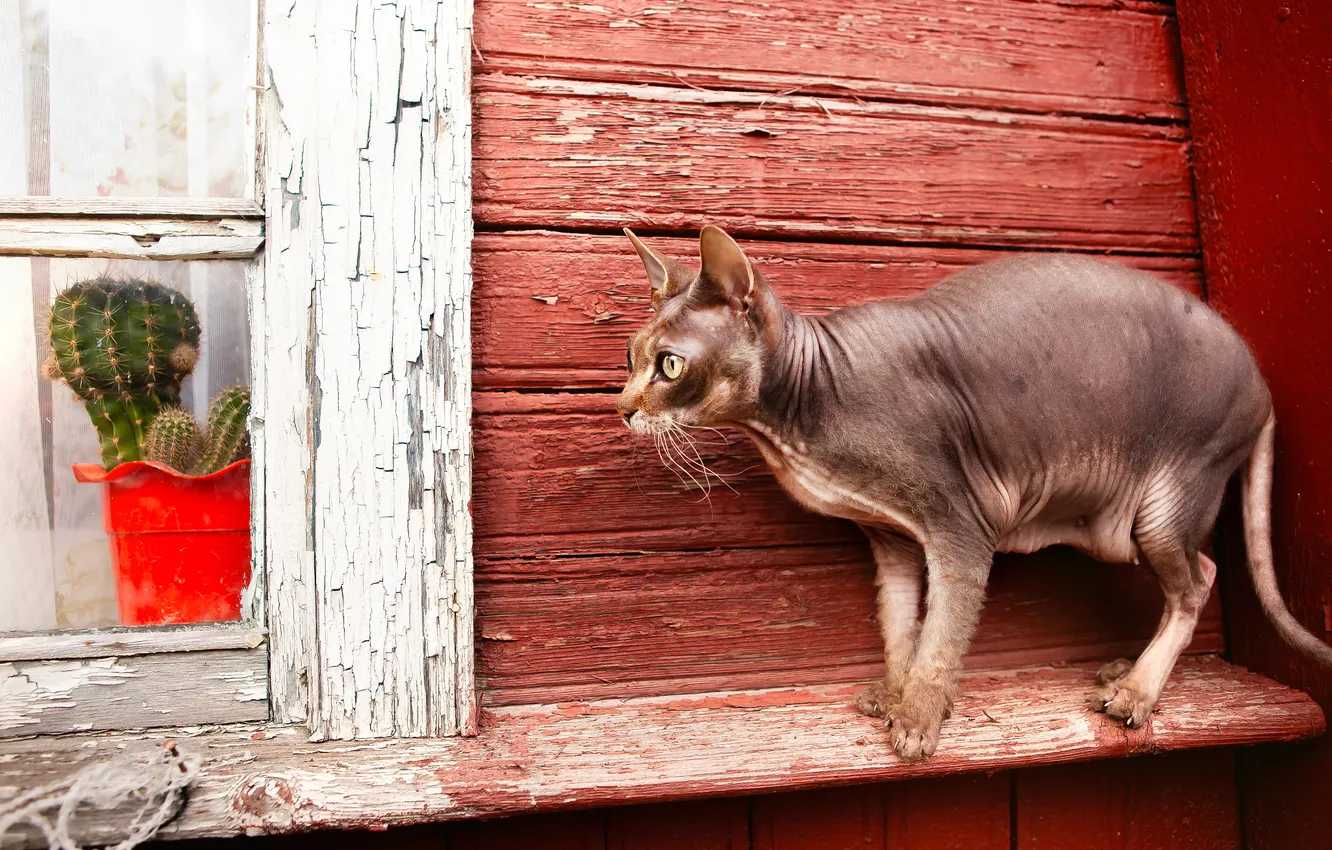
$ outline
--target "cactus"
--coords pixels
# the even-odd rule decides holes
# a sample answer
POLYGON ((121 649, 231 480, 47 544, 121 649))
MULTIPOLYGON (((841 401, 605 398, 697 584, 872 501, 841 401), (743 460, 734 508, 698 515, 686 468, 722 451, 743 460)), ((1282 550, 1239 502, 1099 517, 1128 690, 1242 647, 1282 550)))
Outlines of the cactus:
POLYGON ((204 451, 192 473, 198 475, 211 474, 238 460, 249 457, 248 419, 250 408, 250 391, 248 387, 237 386, 219 392, 210 403, 208 418, 204 434, 204 451))
POLYGON ((203 451, 203 437, 192 415, 180 407, 170 406, 162 409, 153 421, 146 434, 142 449, 143 459, 159 462, 183 472, 192 471, 203 451))
POLYGON ((143 450, 145 459, 161 462, 183 473, 194 475, 208 475, 249 456, 249 448, 247 424, 250 404, 250 392, 247 387, 237 386, 219 392, 211 401, 207 425, 202 433, 194 419, 187 411, 175 406, 163 408, 148 430, 143 450))
POLYGON ((181 380, 192 371, 198 358, 200 328, 193 305, 182 293, 153 282, 99 278, 72 285, 53 299, 49 327, 50 358, 43 366, 43 375, 63 381, 82 399, 100 438, 104 466, 109 470, 123 461, 138 459, 148 426, 163 406, 179 404, 181 380))

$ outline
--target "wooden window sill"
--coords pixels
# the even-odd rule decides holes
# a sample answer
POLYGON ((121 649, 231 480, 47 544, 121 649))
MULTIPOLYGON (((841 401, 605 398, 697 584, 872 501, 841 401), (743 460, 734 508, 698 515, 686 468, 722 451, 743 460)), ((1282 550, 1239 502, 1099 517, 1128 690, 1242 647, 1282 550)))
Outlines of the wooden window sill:
MULTIPOLYGON (((1212 656, 1182 658, 1148 727, 1131 731, 1087 708, 1095 668, 1085 665, 968 673, 955 714, 946 725, 938 754, 929 760, 907 765, 892 755, 882 723, 857 714, 849 705, 858 685, 722 693, 502 708, 486 712, 478 737, 311 743, 304 728, 268 726, 172 733, 181 748, 202 766, 186 810, 164 836, 190 837, 367 828, 558 809, 822 786, 1059 763, 1183 749, 1306 739, 1323 734, 1325 717, 1312 698, 1212 656)), ((0 786, 25 787, 48 782, 103 756, 156 745, 165 735, 161 732, 0 742, 0 786)), ((113 838, 114 813, 88 812, 80 819, 82 838, 92 842, 113 838)))

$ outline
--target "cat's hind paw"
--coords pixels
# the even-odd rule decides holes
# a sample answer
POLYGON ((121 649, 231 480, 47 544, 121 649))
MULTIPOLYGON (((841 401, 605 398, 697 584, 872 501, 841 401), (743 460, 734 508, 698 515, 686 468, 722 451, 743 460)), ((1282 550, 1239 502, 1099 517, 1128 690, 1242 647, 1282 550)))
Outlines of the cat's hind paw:
POLYGON ((858 712, 867 716, 876 717, 884 717, 901 702, 901 691, 890 690, 884 682, 880 681, 872 684, 860 691, 855 700, 855 706, 858 712))
POLYGON ((1097 673, 1098 684, 1093 701, 1093 708, 1122 721, 1131 728, 1141 728, 1146 722, 1156 703, 1156 695, 1145 693, 1129 676, 1133 666, 1127 659, 1118 659, 1103 666, 1097 673))

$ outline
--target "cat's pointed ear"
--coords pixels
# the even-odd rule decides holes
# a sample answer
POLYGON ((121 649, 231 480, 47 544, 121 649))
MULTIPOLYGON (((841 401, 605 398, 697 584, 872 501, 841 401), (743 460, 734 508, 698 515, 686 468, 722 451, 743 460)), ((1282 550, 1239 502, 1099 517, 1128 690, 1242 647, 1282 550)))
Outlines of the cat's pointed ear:
POLYGON ((631 242, 643 264, 653 293, 652 299, 654 308, 658 306, 663 299, 671 297, 686 288, 694 277, 693 271, 683 264, 662 255, 644 243, 629 228, 624 228, 624 232, 631 242))
POLYGON ((700 235, 700 251, 702 271, 700 275, 700 286, 707 285, 711 291, 703 293, 740 309, 748 309, 756 284, 757 276, 752 264, 737 243, 720 228, 709 225, 703 228, 700 235))

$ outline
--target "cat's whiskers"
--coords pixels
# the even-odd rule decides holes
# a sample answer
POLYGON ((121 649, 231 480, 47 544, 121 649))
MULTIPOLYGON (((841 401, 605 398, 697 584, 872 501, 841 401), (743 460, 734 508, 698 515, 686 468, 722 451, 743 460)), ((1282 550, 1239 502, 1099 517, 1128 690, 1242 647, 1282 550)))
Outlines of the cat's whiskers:
POLYGON ((659 454, 662 458, 663 464, 673 471, 683 484, 688 485, 681 473, 693 483, 694 487, 702 491, 702 496, 698 501, 707 501, 711 512, 712 507, 710 496, 711 486, 705 475, 702 483, 681 460, 682 456, 677 456, 678 448, 672 441, 668 431, 660 431, 655 435, 658 440, 659 454))
POLYGON ((672 423, 669 432, 672 438, 681 442, 692 452, 694 458, 690 458, 681 451, 682 457, 693 467, 700 471, 711 488, 711 479, 715 478, 734 493, 738 493, 725 478, 732 477, 714 471, 708 467, 702 458, 696 444, 697 440, 676 423, 672 423))
MULTIPOLYGON (((721 473, 710 468, 703 460, 697 448, 699 443, 708 446, 713 444, 707 441, 701 441, 684 431, 681 426, 677 425, 675 433, 686 443, 693 453, 697 466, 710 476, 720 481, 734 493, 738 492, 728 483, 727 478, 738 477, 750 468, 733 473, 721 473)), ((697 426, 682 426, 686 427, 699 427, 697 426)), ((718 430, 709 428, 708 430, 718 430)))

